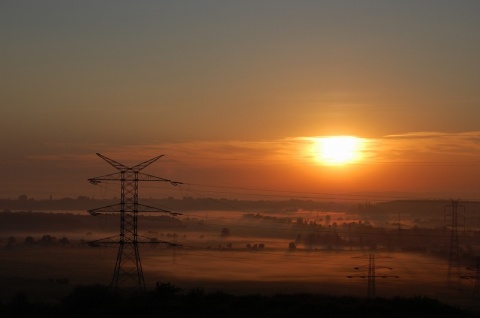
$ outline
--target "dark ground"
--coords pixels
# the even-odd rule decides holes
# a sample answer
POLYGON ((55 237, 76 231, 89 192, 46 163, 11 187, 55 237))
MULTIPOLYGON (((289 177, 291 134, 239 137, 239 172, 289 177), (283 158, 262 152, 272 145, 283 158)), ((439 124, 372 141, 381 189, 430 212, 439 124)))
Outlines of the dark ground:
POLYGON ((380 317, 407 317, 411 318, 420 317, 480 317, 478 314, 440 303, 433 299, 422 297, 385 299, 381 298, 369 299, 346 296, 334 296, 311 294, 277 294, 268 296, 256 294, 242 295, 233 295, 219 291, 208 293, 198 288, 187 291, 183 291, 170 283, 159 283, 153 291, 144 293, 132 292, 128 293, 115 291, 103 285, 77 286, 71 293, 56 304, 34 303, 29 301, 27 294, 20 292, 0 307, 0 316, 5 318, 14 317, 155 317, 308 317, 367 317, 371 318, 380 317))

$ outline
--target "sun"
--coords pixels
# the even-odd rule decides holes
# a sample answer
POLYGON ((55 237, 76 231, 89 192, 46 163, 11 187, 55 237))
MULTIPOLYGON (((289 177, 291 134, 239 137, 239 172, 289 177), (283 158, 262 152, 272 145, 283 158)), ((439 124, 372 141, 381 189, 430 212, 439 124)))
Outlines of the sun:
POLYGON ((317 161, 324 165, 337 166, 349 164, 359 161, 361 158, 361 153, 363 145, 363 141, 361 138, 350 136, 332 136, 330 137, 319 137, 314 139, 314 156, 317 161))

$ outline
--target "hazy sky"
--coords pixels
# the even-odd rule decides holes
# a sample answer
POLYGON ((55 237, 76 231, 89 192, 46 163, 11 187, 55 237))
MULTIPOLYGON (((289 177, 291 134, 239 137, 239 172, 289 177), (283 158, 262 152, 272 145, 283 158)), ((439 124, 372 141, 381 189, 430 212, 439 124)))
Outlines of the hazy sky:
MULTIPOLYGON (((334 194, 355 192, 388 191, 480 198, 480 31, 480 1, 407 0, 403 1, 282 1, 5 1, 0 1, 0 83, 2 170, 0 197, 16 197, 22 193, 34 197, 92 195, 91 187, 85 179, 114 171, 94 153, 99 152, 127 164, 135 164, 160 154, 166 156, 149 168, 148 173, 199 185, 212 185, 334 194), (352 135, 367 139, 366 161, 343 167, 325 167, 314 161, 308 150, 311 136, 352 135)), ((159 189, 152 196, 164 196, 159 189)))

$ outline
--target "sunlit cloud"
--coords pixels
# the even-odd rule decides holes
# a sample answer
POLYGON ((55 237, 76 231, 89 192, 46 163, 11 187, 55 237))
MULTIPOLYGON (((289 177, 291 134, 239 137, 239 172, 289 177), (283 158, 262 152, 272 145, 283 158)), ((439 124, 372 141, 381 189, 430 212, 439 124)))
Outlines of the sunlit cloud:
MULTIPOLYGON (((121 146, 97 144, 82 144, 78 145, 48 144, 43 154, 33 154, 26 156, 25 160, 56 162, 80 162, 87 163, 98 160, 94 153, 100 152, 108 157, 129 163, 137 163, 159 155, 166 155, 161 159, 167 162, 193 162, 197 165, 235 165, 240 163, 245 164, 286 164, 315 163, 315 154, 311 150, 322 136, 307 136, 286 138, 274 140, 250 141, 198 141, 176 142, 131 146, 121 146)), ((378 138, 362 138, 361 159, 358 164, 425 162, 446 163, 454 162, 467 164, 477 162, 480 158, 480 131, 455 133, 429 132, 418 132, 385 136, 378 138)))
POLYGON ((376 156, 379 161, 408 162, 418 162, 467 164, 480 163, 480 132, 474 131, 472 132, 451 133, 431 132, 421 132, 398 135, 391 135, 378 139, 379 148, 376 156))

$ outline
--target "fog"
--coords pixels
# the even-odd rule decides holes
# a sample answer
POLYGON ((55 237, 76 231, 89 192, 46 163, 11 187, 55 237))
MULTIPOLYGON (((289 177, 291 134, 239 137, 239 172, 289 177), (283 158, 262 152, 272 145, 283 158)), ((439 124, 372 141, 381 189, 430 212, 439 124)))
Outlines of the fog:
MULTIPOLYGON (((275 212, 247 213, 236 211, 206 211, 188 212, 166 225, 165 220, 149 216, 139 217, 139 240, 146 243, 153 238, 177 244, 175 248, 164 244, 139 244, 140 252, 147 289, 153 289, 156 282, 170 282, 186 290, 197 287, 210 291, 221 290, 233 293, 319 293, 323 294, 367 296, 367 275, 369 253, 376 256, 376 295, 380 297, 409 296, 429 296, 455 305, 472 306, 473 280, 462 280, 455 290, 447 286, 449 231, 423 231, 408 225, 422 220, 403 219, 401 232, 394 223, 395 215, 367 219, 355 213, 293 210, 275 212)), ((8 298, 18 291, 25 291, 34 299, 53 301, 68 293, 77 284, 107 284, 111 282, 117 251, 117 245, 90 247, 86 242, 118 234, 118 216, 112 215, 107 217, 79 216, 78 230, 72 225, 69 230, 57 231, 52 226, 48 231, 41 227, 36 230, 21 228, 3 232, 0 251, 0 298, 8 298), (34 243, 26 244, 25 236, 33 236, 34 243), (68 237, 68 244, 59 244, 59 239, 68 237), (51 241, 44 241, 45 234, 53 237, 51 241), (15 243, 8 244, 9 237, 15 237, 15 243)), ((465 267, 471 266, 479 246, 477 236, 468 233, 460 235, 461 267, 460 271, 463 275, 470 274, 465 267)))

